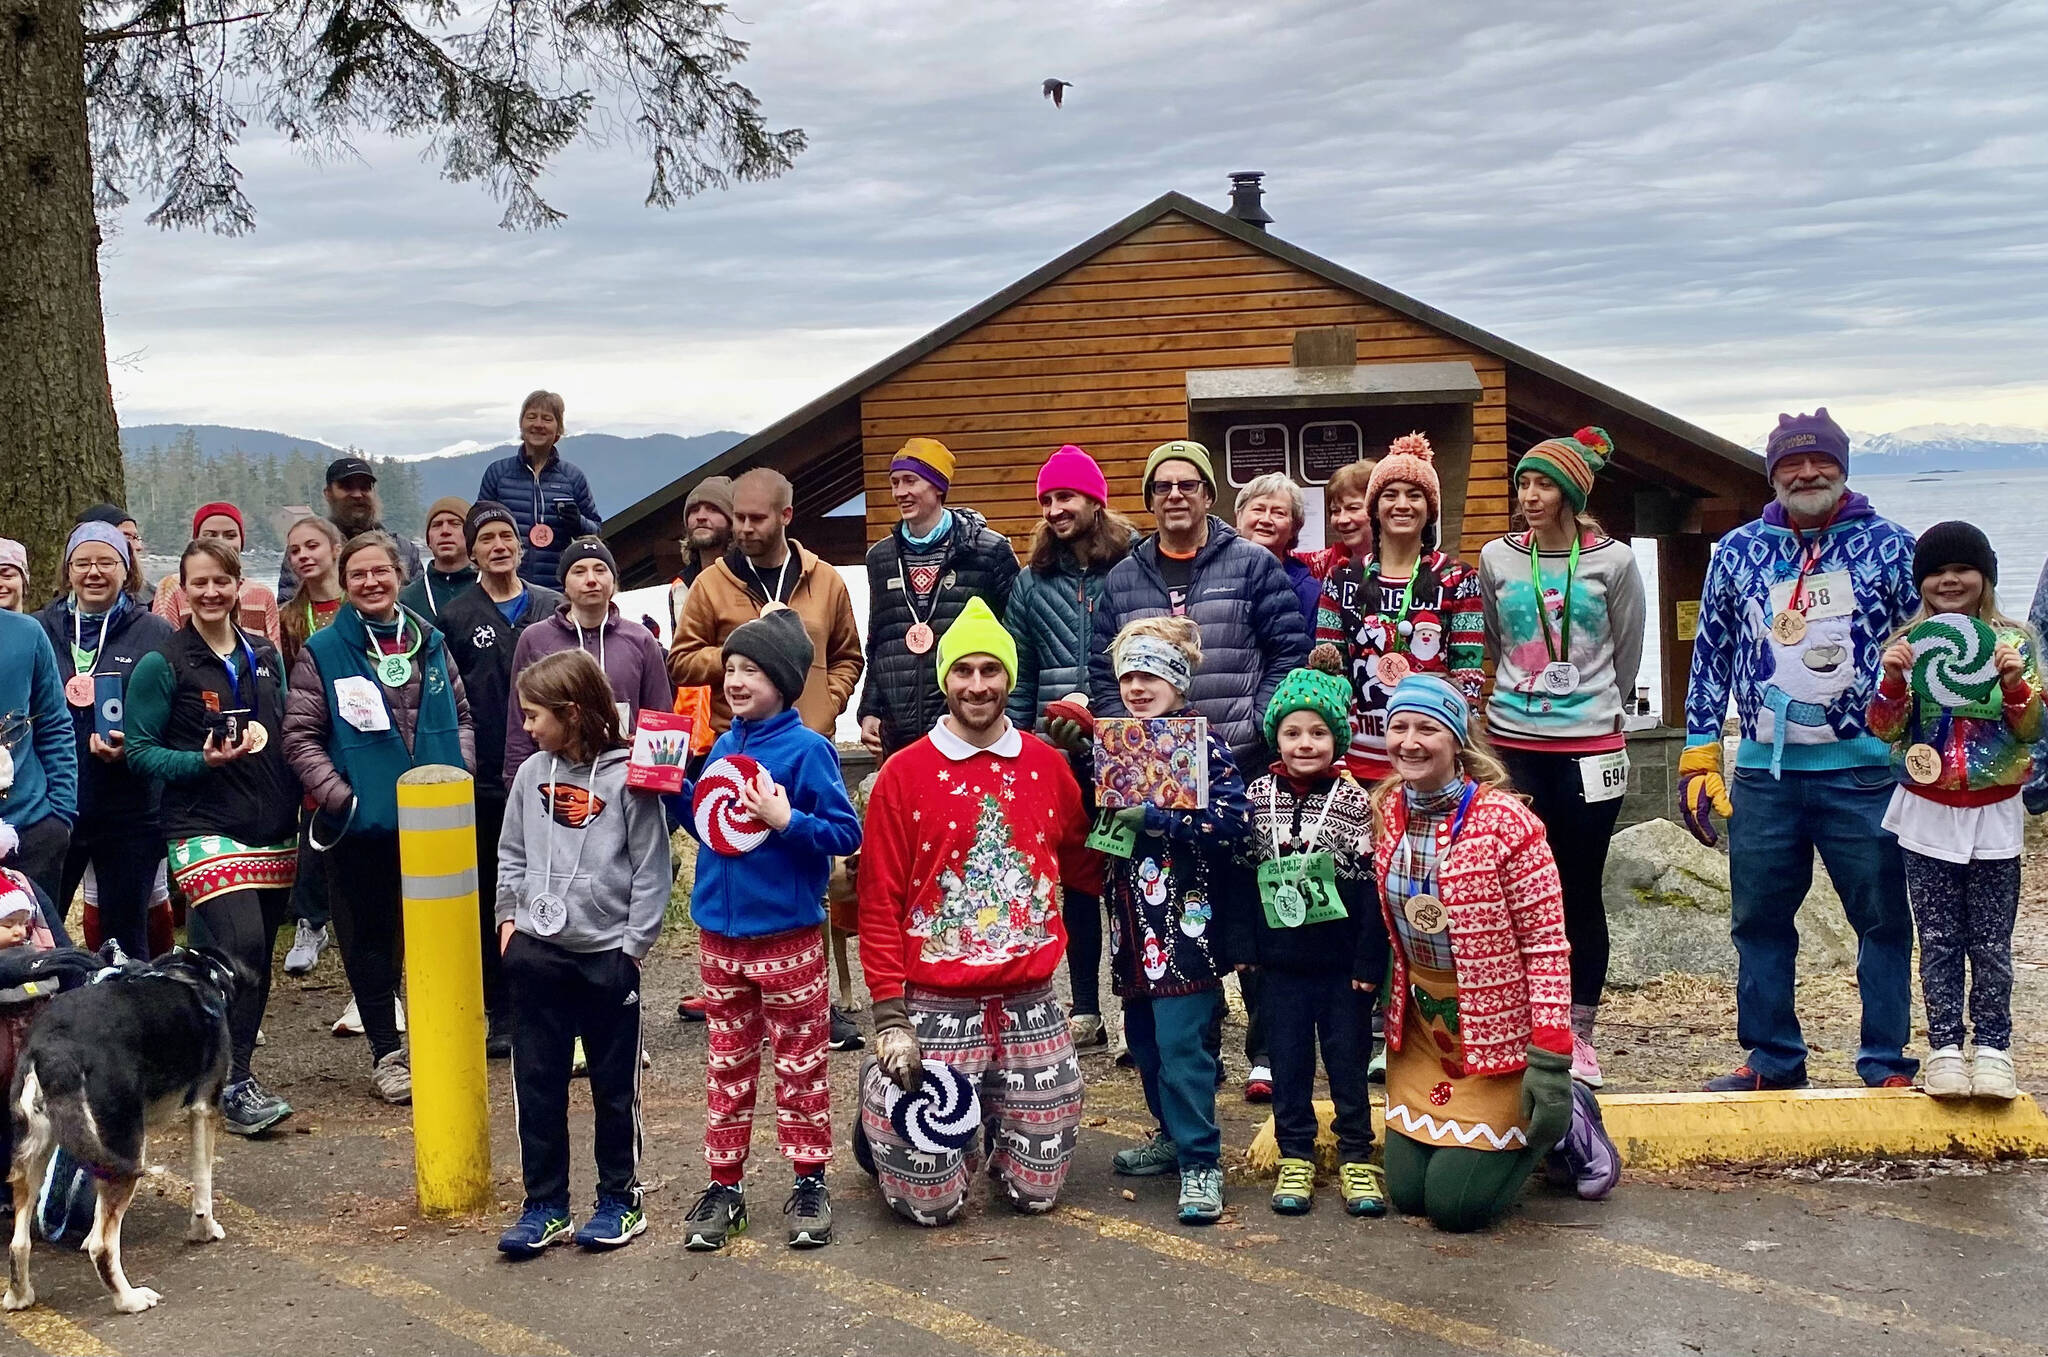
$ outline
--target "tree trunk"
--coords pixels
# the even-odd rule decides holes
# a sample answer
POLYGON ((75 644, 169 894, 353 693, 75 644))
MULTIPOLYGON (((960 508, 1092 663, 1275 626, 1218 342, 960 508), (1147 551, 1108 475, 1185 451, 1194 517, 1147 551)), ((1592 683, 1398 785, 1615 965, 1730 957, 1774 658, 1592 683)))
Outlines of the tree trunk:
POLYGON ((0 463, 0 534, 24 541, 30 552, 32 579, 27 601, 31 607, 60 588, 59 565, 64 538, 77 512, 95 501, 121 499, 123 475, 106 358, 83 66, 84 31, 79 0, 0 0, 0 237, 0 463))

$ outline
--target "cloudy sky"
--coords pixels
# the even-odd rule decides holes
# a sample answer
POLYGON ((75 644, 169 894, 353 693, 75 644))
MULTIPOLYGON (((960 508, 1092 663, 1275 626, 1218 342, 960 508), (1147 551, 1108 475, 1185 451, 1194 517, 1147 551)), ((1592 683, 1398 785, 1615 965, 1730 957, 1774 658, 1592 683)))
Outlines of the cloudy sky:
POLYGON ((2048 426, 2048 153, 2048 2, 1693 0, 1342 0, 855 3, 733 0, 754 53, 743 73, 775 125, 804 127, 812 146, 783 180, 701 197, 668 214, 641 207, 646 172, 629 147, 580 148, 559 161, 544 192, 569 222, 534 236, 497 230, 499 208, 476 187, 442 184, 415 145, 363 140, 358 161, 316 166, 259 137, 240 156, 260 226, 241 240, 156 232, 126 213, 105 259, 109 344, 123 422, 198 421, 265 427, 396 454, 510 435, 518 396, 540 384, 566 393, 572 427, 627 433, 758 428, 1170 188, 1222 206, 1230 170, 1265 169, 1276 234, 1746 443, 1780 410, 1824 403, 1850 428, 1875 432, 1931 422, 2048 426), (1044 76, 1074 81, 1062 111, 1039 97, 1044 76))

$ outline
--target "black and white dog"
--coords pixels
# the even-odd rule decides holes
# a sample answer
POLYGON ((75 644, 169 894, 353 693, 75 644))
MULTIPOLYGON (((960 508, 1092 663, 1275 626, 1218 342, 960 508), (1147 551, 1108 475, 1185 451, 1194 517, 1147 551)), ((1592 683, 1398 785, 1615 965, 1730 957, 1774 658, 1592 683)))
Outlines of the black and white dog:
POLYGON ((211 1177, 217 1108, 230 1063, 229 1011, 240 976, 231 960, 219 952, 178 948, 150 964, 126 966, 90 985, 59 994, 33 1024, 9 1094, 15 1147, 9 1180, 13 1191, 14 1227, 10 1251, 10 1282, 0 1304, 12 1312, 35 1304, 30 1276, 31 1216, 52 1155, 60 1147, 92 1171, 98 1192, 93 1227, 84 1244, 118 1312, 137 1313, 159 1303, 157 1291, 131 1286, 121 1264, 120 1226, 145 1168, 148 1134, 183 1117, 190 1125, 194 1193, 187 1240, 206 1244, 225 1235, 213 1212, 211 1177))

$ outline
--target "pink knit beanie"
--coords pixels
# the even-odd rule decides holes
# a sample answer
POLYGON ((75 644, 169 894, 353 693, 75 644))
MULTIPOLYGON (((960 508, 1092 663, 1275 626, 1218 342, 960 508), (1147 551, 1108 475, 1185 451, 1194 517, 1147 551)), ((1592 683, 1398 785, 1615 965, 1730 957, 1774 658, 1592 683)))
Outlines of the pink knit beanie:
POLYGON ((1369 511, 1376 519, 1378 498, 1385 487, 1395 481, 1417 486, 1424 494, 1431 523, 1441 519, 1439 479, 1433 465, 1434 451, 1426 436, 1418 431, 1395 439, 1389 446, 1388 455, 1374 466, 1368 482, 1367 498, 1369 511))
POLYGON ((1103 505, 1107 505, 1108 491, 1105 476, 1094 459, 1080 447, 1070 444, 1063 446, 1046 460, 1037 478, 1036 495, 1041 498, 1053 490, 1068 490, 1080 493, 1103 505))

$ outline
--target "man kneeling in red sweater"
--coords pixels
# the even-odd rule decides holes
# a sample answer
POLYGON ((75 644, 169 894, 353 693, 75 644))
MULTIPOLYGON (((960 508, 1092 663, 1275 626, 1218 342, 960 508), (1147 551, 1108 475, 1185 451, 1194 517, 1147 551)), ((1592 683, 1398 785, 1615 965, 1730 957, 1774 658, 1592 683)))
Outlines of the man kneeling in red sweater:
POLYGON ((956 1219, 985 1153, 1012 1207, 1029 1213, 1050 1210, 1066 1174, 1082 1110, 1083 1079, 1051 980, 1067 945, 1059 887, 1100 892, 1101 860, 1085 846, 1087 827, 1078 786, 1065 758, 1038 738, 1018 731, 1004 714, 1017 663, 1014 641, 982 600, 973 600, 939 642, 936 662, 948 709, 930 733, 886 761, 869 801, 858 890, 861 957, 873 1000, 877 1052, 863 1066, 856 1157, 875 1174, 892 1209, 920 1225, 941 1225, 956 1219))

